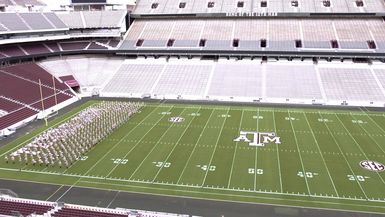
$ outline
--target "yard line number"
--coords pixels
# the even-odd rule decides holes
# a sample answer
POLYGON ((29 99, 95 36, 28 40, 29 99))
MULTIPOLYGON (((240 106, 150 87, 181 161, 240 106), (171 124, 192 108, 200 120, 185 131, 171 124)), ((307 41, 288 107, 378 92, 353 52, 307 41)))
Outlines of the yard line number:
POLYGON ((117 159, 112 158, 111 160, 112 160, 114 164, 123 164, 123 165, 128 163, 128 159, 124 159, 116 158, 117 159))
POLYGON ((255 173, 259 175, 262 175, 264 172, 264 170, 262 169, 249 168, 248 171, 249 174, 255 174, 255 173))
POLYGON ((168 168, 171 166, 171 163, 169 162, 152 162, 155 166, 161 168, 159 167, 168 168))
POLYGON ((216 166, 212 165, 211 166, 205 165, 197 165, 197 167, 204 171, 211 171, 212 172, 216 170, 216 166))
POLYGON ((319 175, 318 173, 310 172, 305 172, 299 171, 297 174, 297 176, 304 178, 304 177, 309 178, 314 178, 314 177, 319 175))

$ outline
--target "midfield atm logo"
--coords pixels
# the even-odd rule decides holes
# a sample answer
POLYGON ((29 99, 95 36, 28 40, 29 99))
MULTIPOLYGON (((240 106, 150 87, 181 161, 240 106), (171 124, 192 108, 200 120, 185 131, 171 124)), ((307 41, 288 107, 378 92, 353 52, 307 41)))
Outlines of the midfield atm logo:
POLYGON ((281 144, 280 137, 277 137, 275 133, 271 132, 258 132, 244 131, 240 131, 240 136, 233 140, 236 142, 245 141, 243 142, 248 142, 250 146, 257 146, 261 147, 265 146, 265 144, 273 143, 274 142, 276 144, 281 144))

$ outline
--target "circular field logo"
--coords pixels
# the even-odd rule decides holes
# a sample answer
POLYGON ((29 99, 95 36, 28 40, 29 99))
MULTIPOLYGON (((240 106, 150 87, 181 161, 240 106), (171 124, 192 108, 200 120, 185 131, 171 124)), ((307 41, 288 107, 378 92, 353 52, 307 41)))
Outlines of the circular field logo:
POLYGON ((360 162, 360 166, 365 169, 368 170, 377 172, 381 172, 385 170, 385 168, 384 164, 379 163, 379 162, 368 160, 364 160, 360 162))
POLYGON ((176 123, 180 123, 184 121, 184 118, 180 117, 171 117, 169 120, 169 122, 176 123))

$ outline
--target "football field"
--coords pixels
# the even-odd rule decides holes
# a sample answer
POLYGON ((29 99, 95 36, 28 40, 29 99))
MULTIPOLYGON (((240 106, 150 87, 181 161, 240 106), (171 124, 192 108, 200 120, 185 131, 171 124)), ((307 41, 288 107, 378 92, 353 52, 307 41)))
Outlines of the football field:
MULTIPOLYGON (((385 213, 385 154, 385 114, 380 112, 340 110, 285 108, 276 108, 245 106, 194 104, 146 103, 144 107, 128 121, 68 168, 53 166, 43 166, 6 162, 4 156, 24 145, 44 128, 16 140, 0 149, 0 174, 1 178, 77 186, 189 197, 242 202, 261 203, 385 213)), ((91 101, 50 123, 49 128, 57 125, 70 118, 85 107, 99 101, 91 101)))

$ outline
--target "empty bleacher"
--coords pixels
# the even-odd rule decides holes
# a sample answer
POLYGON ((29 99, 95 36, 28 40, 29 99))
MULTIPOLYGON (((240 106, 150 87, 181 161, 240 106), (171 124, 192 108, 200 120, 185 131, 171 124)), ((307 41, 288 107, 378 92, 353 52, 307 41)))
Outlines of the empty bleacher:
POLYGON ((185 49, 225 50, 229 51, 240 50, 250 51, 257 50, 284 51, 302 51, 306 50, 321 51, 338 49, 342 51, 347 50, 361 50, 361 52, 383 52, 385 48, 385 24, 382 19, 378 18, 358 19, 317 19, 299 18, 295 19, 269 18, 254 19, 248 18, 240 19, 159 19, 155 20, 145 19, 141 19, 135 20, 131 26, 126 38, 121 45, 120 50, 136 50, 154 48, 158 47, 172 49, 177 49, 181 47, 185 49))
POLYGON ((336 13, 362 13, 383 12, 385 9, 385 5, 383 1, 379 0, 364 0, 362 6, 358 4, 356 0, 341 0, 319 1, 297 0, 257 0, 251 1, 217 0, 193 0, 183 1, 183 6, 181 6, 180 1, 154 0, 155 1, 145 0, 139 0, 133 13, 134 16, 155 14, 157 15, 190 14, 213 13, 229 14, 233 15, 242 16, 246 14, 250 16, 269 13, 271 14, 288 13, 323 13, 327 12, 336 13))
POLYGON ((54 207, 42 204, 25 203, 21 202, 12 202, 8 201, 0 200, 0 204, 1 210, 0 208, 0 213, 4 215, 15 215, 14 211, 16 211, 25 216, 30 215, 33 213, 40 215, 44 214, 45 213, 54 207))
POLYGON ((69 41, 67 42, 60 42, 59 45, 62 49, 62 50, 67 51, 80 50, 84 50, 88 47, 91 42, 89 41, 69 41))
POLYGON ((62 22, 66 24, 69 28, 74 29, 78 29, 85 28, 85 23, 84 23, 80 12, 66 12, 62 13, 58 13, 56 14, 62 22))
POLYGON ((275 64, 265 64, 266 78, 266 86, 265 84, 267 98, 294 99, 303 99, 307 100, 311 99, 318 100, 322 100, 322 94, 319 85, 314 65, 311 63, 298 64, 294 63, 292 66, 290 63, 279 63, 275 64))
POLYGON ((201 99, 241 101, 281 102, 298 103, 317 103, 339 105, 345 101, 351 105, 383 105, 385 101, 385 68, 381 65, 371 66, 366 64, 346 65, 342 63, 323 63, 315 64, 311 62, 289 61, 268 62, 264 63, 257 60, 240 61, 228 60, 220 60, 219 62, 188 60, 171 60, 167 62, 163 60, 148 61, 144 60, 126 60, 118 70, 101 90, 100 95, 108 97, 140 97, 148 94, 155 98, 186 99, 201 99))
POLYGON ((211 83, 208 90, 207 96, 223 98, 229 99, 229 97, 242 98, 252 98, 257 99, 262 97, 262 73, 261 66, 257 62, 253 63, 242 63, 238 64, 229 62, 231 63, 220 63, 216 65, 212 77, 211 83))
POLYGON ((186 96, 203 96, 208 82, 212 67, 212 64, 169 64, 164 70, 162 74, 153 91, 156 95, 172 95, 177 96, 181 95, 186 96))
POLYGON ((6 5, 15 5, 26 6, 26 5, 41 6, 45 4, 40 1, 36 0, 15 0, 17 1, 13 0, 14 1, 10 0, 6 0, 4 1, 8 4, 6 5))
POLYGON ((43 44, 30 43, 28 44, 21 44, 20 47, 27 53, 32 55, 37 54, 41 54, 50 53, 50 50, 43 44))
POLYGON ((0 110, 6 110, 8 113, 0 118, 0 130, 4 129, 18 123, 35 115, 41 111, 47 110, 74 97, 74 96, 67 86, 55 79, 45 70, 34 63, 27 63, 5 67, 0 68, 0 74, 1 86, 0 84, 1 101, 5 103, 0 104, 0 110))
POLYGON ((115 209, 98 207, 86 206, 55 202, 43 201, 26 199, 18 198, 11 197, 7 195, 0 195, 0 216, 45 216, 49 217, 53 216, 58 217, 87 217, 91 216, 98 217, 166 217, 187 217, 190 215, 168 213, 160 212, 156 212, 141 210, 136 210, 120 208, 115 209))
POLYGON ((45 42, 39 42, 19 43, 10 45, 6 45, 0 46, 0 59, 5 58, 16 58, 20 57, 38 55, 43 56, 47 54, 55 53, 60 52, 73 52, 75 51, 80 52, 84 50, 103 50, 116 49, 120 41, 113 39, 108 39, 106 40, 65 40, 45 42))
POLYGON ((6 45, 8 46, 4 46, 0 48, 0 53, 4 55, 4 57, 21 56, 27 55, 26 54, 23 50, 22 51, 18 45, 6 45))
POLYGON ((123 211, 115 211, 102 209, 88 208, 84 208, 72 206, 65 206, 54 213, 50 216, 57 217, 82 217, 86 216, 101 217, 127 217, 127 213, 123 211))
POLYGON ((20 104, 15 102, 15 101, 5 98, 7 97, 1 96, 0 95, 0 100, 1 110, 6 111, 8 113, 14 111, 23 107, 24 106, 20 104))
POLYGON ((20 215, 27 216, 33 214, 42 215, 47 212, 51 209, 53 209, 54 206, 49 203, 43 202, 27 201, 23 200, 11 199, 1 199, 0 202, 0 214, 12 216, 16 214, 16 212, 22 214, 20 215))
POLYGON ((164 64, 140 64, 133 63, 129 64, 123 64, 104 88, 103 91, 106 93, 115 94, 123 96, 141 96, 142 94, 146 94, 151 93, 153 85, 154 85, 164 67, 164 64))
POLYGON ((319 71, 321 78, 322 84, 324 88, 327 99, 333 100, 344 101, 342 100, 351 101, 364 101, 368 102, 373 101, 384 101, 385 99, 381 87, 377 85, 375 78, 369 68, 357 68, 349 67, 345 68, 323 67, 319 67, 319 71))
POLYGON ((3 33, 8 33, 26 31, 36 31, 49 30, 68 29, 64 23, 58 20, 55 14, 50 12, 44 13, 9 13, 0 13, 0 33, 5 34, 3 33))
POLYGON ((329 49, 331 48, 331 42, 329 41, 336 40, 337 42, 337 37, 335 34, 333 26, 333 20, 329 19, 309 19, 307 20, 303 20, 301 23, 302 30, 303 36, 303 43, 304 47, 308 48, 329 49), (315 30, 317 30, 317 34, 314 34, 315 30), (318 32, 322 33, 323 34, 318 34, 318 32))
POLYGON ((123 21, 127 12, 125 11, 73 11, 69 12, 59 12, 55 14, 71 29, 95 28, 119 28, 123 21))
POLYGON ((104 57, 70 56, 69 57, 57 58, 46 61, 41 62, 40 66, 47 70, 57 78, 64 76, 72 75, 78 81, 81 86, 86 87, 91 87, 100 86, 110 78, 116 71, 120 66, 123 61, 123 58, 115 57, 108 58, 104 57))

